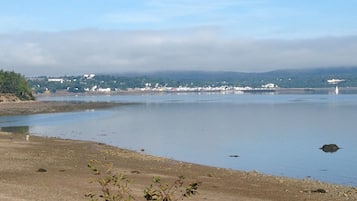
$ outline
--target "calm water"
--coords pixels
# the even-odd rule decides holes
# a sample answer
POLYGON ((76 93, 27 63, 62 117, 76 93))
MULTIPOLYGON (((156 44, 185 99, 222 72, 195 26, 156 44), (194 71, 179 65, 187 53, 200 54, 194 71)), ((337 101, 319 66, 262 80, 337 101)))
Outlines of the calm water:
POLYGON ((121 147, 137 150, 144 148, 146 153, 201 164, 249 171, 256 170, 263 173, 300 178, 308 177, 334 183, 357 186, 357 132, 356 128, 357 110, 357 95, 278 95, 190 94, 168 94, 164 95, 149 95, 58 97, 45 99, 66 100, 136 102, 140 104, 117 107, 107 110, 94 110, 81 112, 5 117, 0 117, 0 127, 21 126, 22 130, 28 126, 29 132, 37 135, 54 136, 64 138, 98 141, 121 147), (334 153, 326 153, 319 149, 323 144, 336 144, 343 148, 334 153), (236 158, 229 157, 229 155, 240 155, 236 158))

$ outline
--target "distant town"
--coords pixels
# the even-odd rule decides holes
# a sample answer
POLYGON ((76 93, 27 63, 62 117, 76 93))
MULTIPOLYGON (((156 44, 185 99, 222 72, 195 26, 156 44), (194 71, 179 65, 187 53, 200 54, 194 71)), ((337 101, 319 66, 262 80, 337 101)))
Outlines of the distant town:
POLYGON ((43 76, 27 78, 31 88, 38 94, 69 93, 110 93, 131 92, 135 93, 142 92, 163 92, 167 93, 174 92, 225 92, 240 93, 269 92, 293 90, 297 91, 322 90, 331 90, 337 86, 354 90, 357 86, 357 70, 355 68, 346 70, 328 70, 300 71, 296 72, 288 71, 277 71, 265 73, 246 73, 224 72, 162 72, 147 74, 123 74, 113 75, 92 73, 75 76, 65 76, 51 77, 43 76))

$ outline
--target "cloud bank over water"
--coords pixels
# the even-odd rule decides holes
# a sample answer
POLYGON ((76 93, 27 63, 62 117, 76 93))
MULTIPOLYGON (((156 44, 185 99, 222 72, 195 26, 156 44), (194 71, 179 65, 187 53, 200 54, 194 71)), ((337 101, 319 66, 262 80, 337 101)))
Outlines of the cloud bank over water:
POLYGON ((228 37, 221 33, 224 31, 216 27, 201 27, 184 29, 152 31, 128 30, 123 31, 117 30, 112 31, 95 29, 87 29, 71 31, 47 32, 26 32, 14 34, 0 34, 0 68, 6 70, 14 70, 28 76, 39 75, 64 75, 79 74, 91 72, 100 73, 137 72, 180 70, 229 71, 252 72, 259 72, 280 69, 347 66, 357 66, 357 36, 324 37, 305 39, 269 39, 237 38, 228 37))

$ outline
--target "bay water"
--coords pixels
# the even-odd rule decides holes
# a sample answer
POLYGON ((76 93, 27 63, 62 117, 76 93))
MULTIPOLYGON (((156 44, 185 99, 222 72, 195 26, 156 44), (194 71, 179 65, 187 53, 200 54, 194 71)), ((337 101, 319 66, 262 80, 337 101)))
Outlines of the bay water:
POLYGON ((261 94, 203 94, 187 93, 173 94, 152 94, 92 96, 41 97, 42 100, 68 101, 101 101, 138 103, 107 109, 100 109, 75 112, 12 116, 6 116, 0 117, 0 128, 7 129, 19 127, 28 129, 31 134, 35 135, 94 141, 138 151, 144 149, 145 153, 183 161, 231 169, 249 171, 256 171, 267 174, 297 178, 309 178, 339 184, 357 186, 357 95, 351 94, 338 95, 316 94, 283 95, 261 94), (324 144, 335 144, 342 148, 334 152, 325 152, 320 149, 324 144))

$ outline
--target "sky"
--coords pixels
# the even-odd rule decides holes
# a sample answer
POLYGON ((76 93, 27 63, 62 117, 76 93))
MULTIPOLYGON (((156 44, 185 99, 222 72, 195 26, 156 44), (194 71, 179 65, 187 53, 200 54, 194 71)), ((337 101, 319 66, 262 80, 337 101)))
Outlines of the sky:
POLYGON ((346 67, 357 66, 357 0, 243 0, 69 0, 0 0, 0 69, 14 71, 27 76, 49 75, 54 76, 96 73, 118 73, 185 70, 255 72, 263 72, 280 69, 300 69, 324 67, 346 67))

